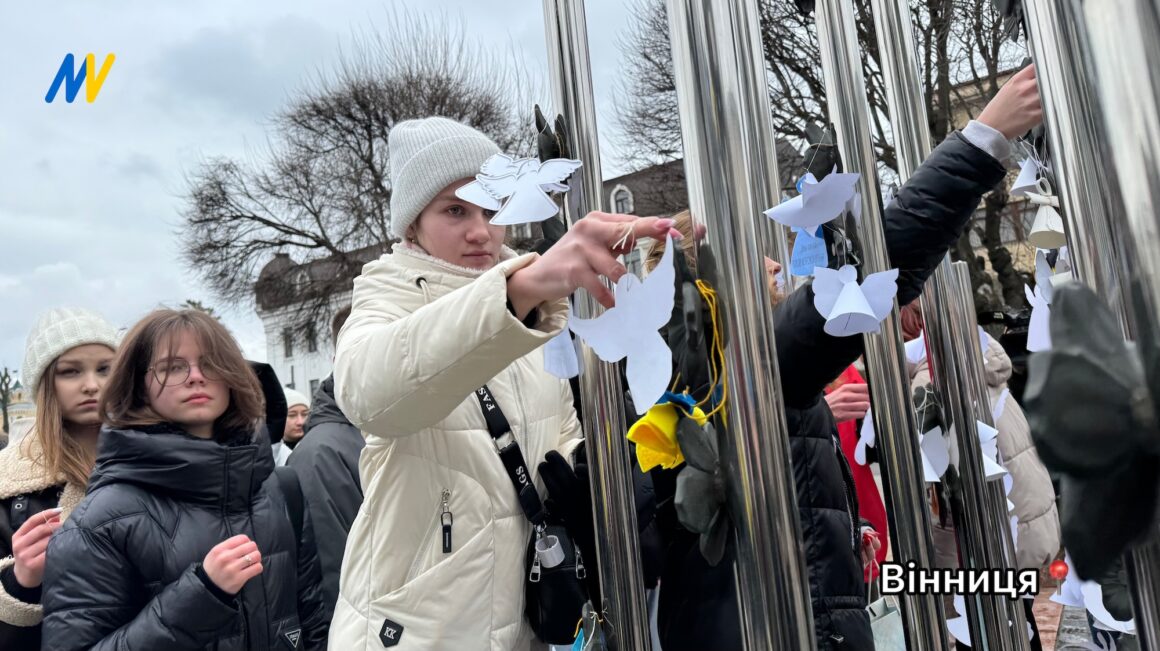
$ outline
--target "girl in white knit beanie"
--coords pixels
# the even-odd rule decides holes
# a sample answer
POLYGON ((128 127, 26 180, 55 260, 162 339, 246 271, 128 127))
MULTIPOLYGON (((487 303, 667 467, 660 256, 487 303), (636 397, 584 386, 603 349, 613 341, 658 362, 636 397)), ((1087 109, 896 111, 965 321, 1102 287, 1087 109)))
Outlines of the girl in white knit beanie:
POLYGON ((455 190, 473 180, 485 161, 500 150, 486 135, 453 120, 435 117, 396 124, 388 136, 392 177, 391 230, 402 242, 383 258, 366 266, 354 285, 351 316, 338 337, 334 378, 337 403, 368 440, 359 464, 365 500, 350 530, 329 648, 370 649, 527 648, 534 634, 524 617, 525 553, 531 529, 474 394, 485 384, 511 425, 533 482, 539 479, 538 465, 550 453, 570 459, 582 439, 568 384, 545 371, 541 347, 566 327, 569 295, 582 286, 608 307, 614 299, 601 277, 616 281, 627 272, 616 258, 641 237, 662 238, 673 232, 673 220, 593 213, 580 220, 546 254, 518 256, 504 245, 505 227, 489 223, 493 213, 456 196, 455 190))
POLYGON ((116 330, 97 313, 77 308, 56 308, 42 315, 28 338, 21 379, 36 405, 33 431, 16 444, 0 450, 0 559, 0 649, 35 649, 40 647, 40 590, 49 538, 82 498, 95 458, 100 427, 99 402, 115 353, 118 339, 116 330))

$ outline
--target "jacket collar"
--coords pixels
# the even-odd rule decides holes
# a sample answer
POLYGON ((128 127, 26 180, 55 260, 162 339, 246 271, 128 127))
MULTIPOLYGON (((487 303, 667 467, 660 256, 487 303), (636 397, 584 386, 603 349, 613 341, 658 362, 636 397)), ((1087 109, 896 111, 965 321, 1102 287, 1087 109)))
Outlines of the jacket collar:
MULTIPOLYGON (((425 302, 429 302, 455 290, 468 285, 488 271, 468 268, 452 264, 430 255, 420 248, 406 242, 401 242, 394 245, 390 257, 392 263, 398 269, 423 292, 425 302)), ((501 262, 518 257, 517 253, 505 245, 501 250, 499 260, 501 262)))
POLYGON ((63 476, 51 477, 47 474, 44 467, 34 460, 40 457, 40 447, 32 433, 27 438, 16 444, 0 450, 0 500, 38 492, 56 486, 64 486, 58 505, 62 510, 62 520, 66 518, 85 495, 85 487, 67 483, 63 476))
POLYGON ((198 439, 177 428, 165 424, 141 429, 106 429, 102 431, 96 467, 90 480, 89 491, 112 483, 130 483, 150 491, 165 494, 180 501, 209 505, 217 505, 228 511, 242 511, 247 509, 263 483, 273 471, 274 463, 269 441, 252 433, 239 433, 223 441, 198 439))

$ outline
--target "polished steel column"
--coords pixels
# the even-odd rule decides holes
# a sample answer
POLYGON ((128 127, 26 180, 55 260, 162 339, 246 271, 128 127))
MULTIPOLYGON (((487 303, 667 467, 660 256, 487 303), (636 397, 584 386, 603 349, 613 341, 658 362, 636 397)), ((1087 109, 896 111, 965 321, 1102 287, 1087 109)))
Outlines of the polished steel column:
MULTIPOLYGON (((865 357, 873 401, 873 413, 884 488, 889 506, 887 511, 895 559, 903 564, 913 560, 920 568, 934 568, 934 553, 930 530, 931 521, 922 469, 917 426, 909 389, 910 383, 904 355, 898 314, 895 310, 882 324, 881 333, 865 335, 865 357)), ((816 19, 830 120, 836 125, 838 149, 847 171, 861 172, 862 214, 858 235, 863 247, 863 275, 891 269, 883 234, 882 211, 875 155, 870 138, 869 109, 852 4, 847 0, 819 0, 816 6, 816 19)), ((931 594, 903 594, 899 598, 910 651, 946 648, 947 635, 942 613, 941 597, 931 594)), ((924 154, 920 140, 909 155, 915 167, 924 154)))
MULTIPOLYGON (((1153 0, 1072 1, 1066 19, 1081 23, 1087 30, 1078 30, 1089 67, 1084 72, 1097 90, 1104 117, 1103 134, 1117 171, 1118 191, 1124 212, 1113 223, 1113 234, 1118 236, 1117 249, 1124 256, 1129 297, 1128 308, 1154 401, 1160 404, 1158 369, 1147 361, 1160 358, 1160 238, 1160 68, 1160 2, 1153 0)), ((1152 651, 1160 650, 1160 543, 1156 535, 1130 552, 1129 565, 1136 623, 1142 648, 1152 651)))
MULTIPOLYGON (((599 571, 604 603, 596 606, 603 611, 610 648, 626 650, 645 650, 652 645, 643 579, 634 498, 631 458, 627 441, 623 390, 617 365, 602 362, 587 345, 583 347, 585 373, 581 377, 583 420, 592 484, 599 571)), ((567 122, 567 139, 575 156, 584 164, 572 177, 564 208, 571 224, 602 206, 602 178, 583 0, 544 0, 545 20, 554 103, 567 122)), ((576 313, 581 318, 596 317, 601 306, 587 293, 576 294, 576 313)))
MULTIPOLYGON (((952 422, 969 424, 968 428, 956 427, 975 437, 974 420, 991 423, 991 411, 986 396, 980 402, 967 387, 986 387, 978 347, 966 345, 971 338, 978 340, 973 292, 948 291, 956 286, 950 258, 947 254, 926 286, 921 300, 925 321, 926 340, 929 344, 931 377, 952 422)), ((908 0, 872 0, 881 64, 895 145, 900 181, 904 184, 931 151, 932 146, 908 0)), ((992 531, 1008 540, 992 542, 1010 544, 1010 530, 1005 525, 1007 511, 1005 499, 996 508, 993 489, 978 475, 963 484, 963 489, 985 490, 986 503, 981 504, 969 494, 970 505, 959 505, 955 527, 964 567, 982 569, 1000 566, 974 564, 986 558, 983 536, 992 531)), ((1008 626, 1003 623, 1008 619, 1018 622, 1025 618, 1021 605, 1001 596, 966 596, 968 621, 972 640, 992 640, 1008 636, 1015 650, 1028 648, 1023 625, 1008 626)), ((960 462, 958 470, 962 473, 970 470, 960 462)), ((1005 568, 1015 562, 1011 556, 1005 568)), ((945 627, 939 629, 947 636, 945 627)))
POLYGON ((736 535, 736 572, 744 643, 750 651, 780 649, 805 651, 816 647, 805 573, 799 523, 774 341, 771 300, 767 290, 760 233, 768 228, 762 211, 779 202, 778 172, 761 51, 756 0, 669 0, 667 4, 690 204, 694 218, 708 227, 706 242, 716 259, 719 295, 724 319, 728 381, 727 431, 720 436, 720 452, 730 480, 728 500, 736 535))

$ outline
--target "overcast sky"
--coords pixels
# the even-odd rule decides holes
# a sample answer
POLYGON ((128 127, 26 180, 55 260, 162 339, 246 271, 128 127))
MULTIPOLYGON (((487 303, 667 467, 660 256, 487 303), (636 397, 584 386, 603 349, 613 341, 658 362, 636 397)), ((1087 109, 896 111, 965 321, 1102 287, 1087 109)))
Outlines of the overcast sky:
MULTIPOLYGON (((73 304, 97 309, 118 326, 129 326, 152 308, 195 298, 217 307, 251 359, 267 358, 261 323, 250 308, 225 310, 181 264, 176 233, 184 188, 183 176, 205 156, 243 156, 265 143, 266 118, 317 71, 331 69, 353 36, 387 17, 387 6, 463 18, 472 29, 504 48, 515 41, 532 72, 543 76, 548 93, 542 5, 539 0, 385 0, 380 4, 359 0, 249 0, 201 0, 190 2, 56 0, 52 2, 12 2, 0 6, 0 52, 6 73, 0 78, 0 367, 20 368, 27 334, 43 309, 73 304), (93 51, 99 64, 110 51, 117 57, 95 103, 85 103, 83 89, 74 104, 65 103, 63 88, 56 103, 45 104, 45 94, 67 52, 81 58, 93 51)), ((627 17, 626 0, 587 1, 594 81, 603 141, 613 134, 612 97, 620 56, 614 42, 627 17)), ((618 172, 605 148, 605 177, 618 172)))

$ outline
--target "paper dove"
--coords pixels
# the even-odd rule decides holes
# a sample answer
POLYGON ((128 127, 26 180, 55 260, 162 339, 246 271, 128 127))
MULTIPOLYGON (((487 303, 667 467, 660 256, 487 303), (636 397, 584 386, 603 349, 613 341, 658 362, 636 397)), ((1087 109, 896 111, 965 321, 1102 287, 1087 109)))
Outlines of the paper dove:
POLYGON ((819 181, 815 181, 813 175, 806 175, 803 179, 800 195, 765 211, 766 216, 784 225, 812 230, 825 223, 832 221, 844 212, 856 193, 855 185, 860 177, 858 173, 831 173, 819 181))
POLYGON ((579 375, 581 371, 579 356, 575 344, 568 330, 564 330, 558 335, 550 340, 544 347, 545 370, 561 379, 570 379, 579 375))
POLYGON ((1027 350, 1032 353, 1051 349, 1051 340, 1049 327, 1050 319, 1050 307, 1042 288, 1038 287, 1034 290, 1025 285, 1025 292, 1028 302, 1032 308, 1028 327, 1027 350))
MULTIPOLYGON (((556 215, 560 209, 545 192, 566 190, 567 186, 561 182, 582 166, 581 160, 553 159, 542 162, 535 158, 514 159, 502 154, 497 154, 485 162, 476 178, 475 183, 496 201, 506 200, 490 222, 496 225, 508 225, 543 221, 556 215)), ((470 183, 459 189, 465 194, 455 193, 462 198, 471 202, 469 196, 478 196, 476 189, 470 183)))
POLYGON ((626 376, 637 413, 642 416, 661 398, 668 387, 672 372, 672 352, 658 331, 669 322, 674 307, 675 291, 675 269, 673 263, 673 243, 670 236, 662 257, 656 268, 642 281, 630 273, 622 277, 615 287, 615 306, 594 319, 569 318, 569 327, 592 348, 603 361, 614 363, 627 357, 626 376))
POLYGON ((860 286, 857 282, 857 271, 852 265, 846 265, 837 270, 818 267, 814 271, 814 306, 827 320, 823 330, 828 334, 838 337, 879 331, 881 322, 888 316, 892 308, 897 290, 898 269, 892 269, 867 276, 860 286))
MULTIPOLYGON (((458 188, 455 193, 459 198, 479 206, 487 210, 497 211, 502 207, 502 203, 498 197, 494 197, 486 190, 476 176, 478 179, 458 188)), ((522 163, 528 159, 517 159, 501 153, 497 153, 486 160, 481 167, 480 174, 495 177, 500 177, 517 173, 522 163)))
POLYGON ((921 436, 920 444, 924 468, 925 479, 927 483, 934 483, 938 482, 949 466, 950 459, 949 454, 949 449, 940 427, 936 427, 921 436))

